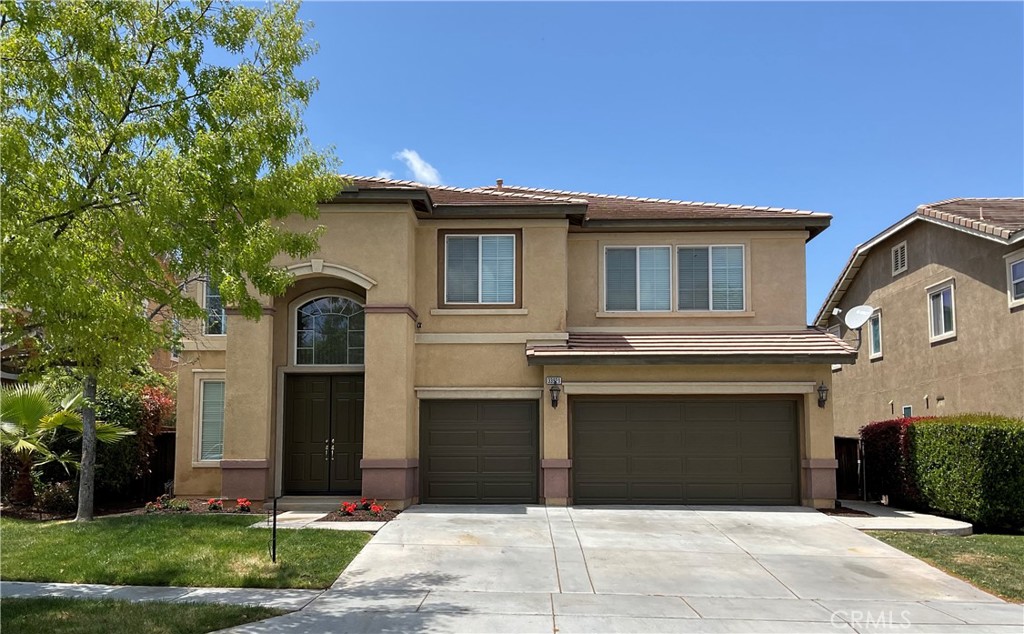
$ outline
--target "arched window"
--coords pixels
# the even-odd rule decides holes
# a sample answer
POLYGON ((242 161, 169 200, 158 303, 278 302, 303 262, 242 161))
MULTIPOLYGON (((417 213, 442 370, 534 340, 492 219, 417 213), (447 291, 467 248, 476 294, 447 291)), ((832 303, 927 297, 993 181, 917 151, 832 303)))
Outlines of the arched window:
POLYGON ((296 365, 339 365, 364 363, 364 316, 363 307, 353 300, 340 296, 324 296, 298 306, 296 317, 296 365))

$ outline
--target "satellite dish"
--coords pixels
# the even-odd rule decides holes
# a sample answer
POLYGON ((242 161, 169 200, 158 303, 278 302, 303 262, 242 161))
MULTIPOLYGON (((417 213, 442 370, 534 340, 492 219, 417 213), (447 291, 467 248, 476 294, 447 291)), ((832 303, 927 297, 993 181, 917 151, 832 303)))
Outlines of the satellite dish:
POLYGON ((844 319, 844 321, 848 328, 855 330, 859 329, 865 324, 875 311, 874 307, 867 305, 859 305, 847 310, 844 319))

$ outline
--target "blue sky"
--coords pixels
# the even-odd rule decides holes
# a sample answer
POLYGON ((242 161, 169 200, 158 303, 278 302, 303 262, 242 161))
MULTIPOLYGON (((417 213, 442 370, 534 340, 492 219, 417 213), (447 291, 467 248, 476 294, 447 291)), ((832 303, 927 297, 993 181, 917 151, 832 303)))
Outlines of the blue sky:
POLYGON ((1024 196, 1024 3, 660 3, 638 4, 598 3, 316 3, 301 8, 321 51, 303 70, 321 85, 305 116, 315 145, 333 145, 348 173, 367 175, 389 172, 398 178, 433 177, 448 185, 473 186, 495 182, 581 191, 800 208, 833 213, 832 227, 808 245, 808 318, 812 318, 854 247, 923 203, 961 196, 1024 196))

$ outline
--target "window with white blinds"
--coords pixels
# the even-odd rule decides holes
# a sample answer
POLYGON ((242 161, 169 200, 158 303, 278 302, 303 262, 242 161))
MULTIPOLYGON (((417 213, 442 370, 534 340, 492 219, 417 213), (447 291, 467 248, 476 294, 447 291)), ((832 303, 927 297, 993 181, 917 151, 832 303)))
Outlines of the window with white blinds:
POLYGON ((446 304, 514 304, 516 300, 516 250, 515 235, 495 234, 478 235, 449 235, 445 237, 445 282, 444 299, 446 304))
POLYGON ((200 382, 200 428, 199 433, 200 439, 199 460, 220 460, 223 456, 224 408, 225 384, 223 380, 205 380, 200 382))
POLYGON ((623 311, 671 311, 671 247, 665 246, 642 247, 608 247, 605 251, 605 310, 610 312, 623 311))
POLYGON ((703 247, 678 247, 677 252, 677 270, 678 310, 683 311, 711 310, 716 311, 743 311, 745 307, 745 295, 744 248, 741 244, 703 247))

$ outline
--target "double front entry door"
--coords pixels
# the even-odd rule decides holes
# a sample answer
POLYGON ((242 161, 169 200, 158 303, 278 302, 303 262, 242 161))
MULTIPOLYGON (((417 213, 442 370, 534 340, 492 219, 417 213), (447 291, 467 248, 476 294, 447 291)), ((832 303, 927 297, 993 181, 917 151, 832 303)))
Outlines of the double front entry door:
POLYGON ((361 492, 361 472, 359 464, 362 456, 364 377, 360 375, 288 375, 286 381, 282 487, 285 494, 357 494, 361 492))

